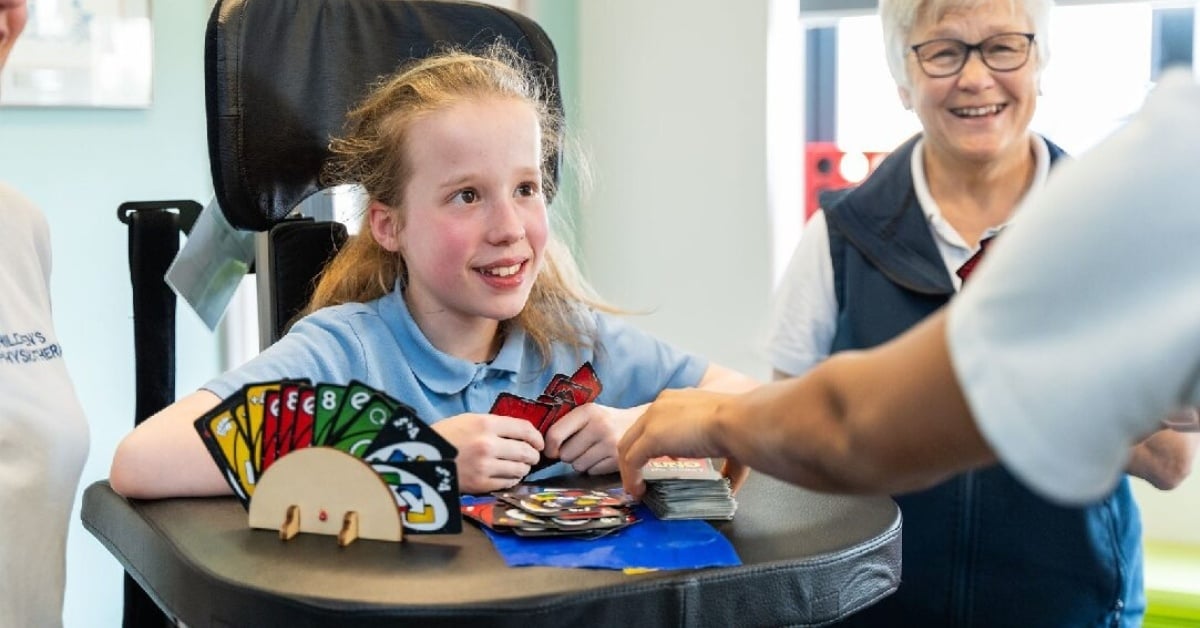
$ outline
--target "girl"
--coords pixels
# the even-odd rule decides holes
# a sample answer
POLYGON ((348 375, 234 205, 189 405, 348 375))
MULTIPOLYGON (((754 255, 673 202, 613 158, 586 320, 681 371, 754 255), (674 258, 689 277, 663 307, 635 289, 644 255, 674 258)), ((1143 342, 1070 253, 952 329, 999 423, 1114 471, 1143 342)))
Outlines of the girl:
POLYGON ((126 496, 144 498, 229 493, 191 422, 246 383, 293 377, 342 384, 356 378, 416 408, 418 415, 458 449, 459 484, 463 492, 476 493, 509 488, 527 475, 542 453, 561 461, 534 478, 571 471, 600 475, 616 471, 616 442, 649 401, 664 389, 696 386, 731 391, 753 388, 753 380, 674 349, 611 316, 579 278, 567 251, 551 239, 545 202, 554 146, 559 146, 562 119, 546 105, 535 76, 515 52, 498 45, 482 57, 455 51, 427 58, 379 84, 349 116, 347 135, 333 140, 325 183, 359 183, 369 198, 359 233, 339 252, 321 278, 305 316, 280 341, 243 366, 212 381, 144 422, 119 444, 109 476, 113 488, 126 496), (536 398, 554 373, 570 373, 590 359, 604 387, 596 403, 576 407, 543 436, 525 420, 486 414, 500 391, 536 398))

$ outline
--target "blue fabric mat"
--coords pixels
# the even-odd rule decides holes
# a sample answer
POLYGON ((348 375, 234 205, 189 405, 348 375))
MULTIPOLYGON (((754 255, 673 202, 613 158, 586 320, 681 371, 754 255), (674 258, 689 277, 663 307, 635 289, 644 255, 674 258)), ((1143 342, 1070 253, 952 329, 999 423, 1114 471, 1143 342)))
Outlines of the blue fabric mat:
MULTIPOLYGON (((741 565, 741 561, 730 542, 707 522, 698 520, 664 521, 657 518, 644 506, 638 505, 633 509, 640 521, 620 531, 598 539, 586 540, 564 537, 522 537, 481 527, 509 566, 544 566, 573 568, 640 569, 672 570, 741 565)), ((463 495, 463 504, 475 504, 495 501, 489 497, 482 498, 463 495)))

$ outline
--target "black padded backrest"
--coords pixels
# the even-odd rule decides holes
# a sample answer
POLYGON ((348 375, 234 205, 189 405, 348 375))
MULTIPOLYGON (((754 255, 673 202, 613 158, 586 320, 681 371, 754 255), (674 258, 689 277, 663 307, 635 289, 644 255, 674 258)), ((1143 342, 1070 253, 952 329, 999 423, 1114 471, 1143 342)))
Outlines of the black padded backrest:
POLYGON ((216 198, 232 226, 262 232, 284 218, 301 200, 320 189, 318 178, 330 137, 342 132, 346 112, 359 100, 372 82, 413 58, 420 58, 446 44, 478 50, 502 38, 522 55, 547 69, 551 105, 561 110, 556 53, 548 37, 536 23, 520 14, 484 4, 430 0, 219 0, 209 22, 205 45, 206 91, 210 162, 216 198))
POLYGON ((283 335, 297 316, 308 304, 322 269, 348 238, 346 226, 338 222, 303 220, 285 220, 272 227, 269 232, 270 267, 273 280, 271 284, 272 298, 268 299, 270 331, 272 335, 268 342, 273 342, 283 335))

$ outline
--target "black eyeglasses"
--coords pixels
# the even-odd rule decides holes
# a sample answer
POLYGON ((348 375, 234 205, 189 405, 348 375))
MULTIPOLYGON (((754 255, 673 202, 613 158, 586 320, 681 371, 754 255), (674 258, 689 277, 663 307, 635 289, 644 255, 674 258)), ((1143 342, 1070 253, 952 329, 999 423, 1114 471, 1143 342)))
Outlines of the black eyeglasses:
POLYGON ((964 67, 971 52, 978 51, 985 66, 997 72, 1005 72, 1017 70, 1028 61, 1030 50, 1034 42, 1035 34, 1014 32, 993 35, 975 44, 969 44, 961 40, 948 38, 936 39, 911 46, 921 68, 928 77, 935 78, 948 77, 959 73, 964 67))

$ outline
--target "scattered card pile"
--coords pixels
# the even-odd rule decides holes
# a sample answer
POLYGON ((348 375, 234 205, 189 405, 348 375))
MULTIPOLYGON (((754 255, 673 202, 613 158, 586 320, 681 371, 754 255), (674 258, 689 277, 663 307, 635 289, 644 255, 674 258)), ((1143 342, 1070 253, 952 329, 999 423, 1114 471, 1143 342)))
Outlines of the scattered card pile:
POLYGON ((738 504, 732 495, 729 480, 722 475, 710 458, 679 458, 661 457, 649 461, 643 468, 643 476, 646 486, 643 502, 661 519, 733 519, 738 504))
POLYGON ((491 529, 527 537, 567 536, 591 539, 607 535, 636 523, 639 519, 630 511, 631 501, 621 488, 605 490, 595 489, 541 487, 521 484, 506 491, 495 492, 496 501, 462 506, 463 514, 491 529))
POLYGON ((358 381, 345 386, 326 384, 312 385, 305 379, 250 384, 195 421, 195 427, 234 493, 247 508, 259 478, 276 460, 296 449, 319 445, 341 450, 369 463, 393 492, 406 533, 456 533, 461 531, 460 497, 457 482, 456 449, 417 417, 414 409, 358 381))
MULTIPOLYGON (((545 436, 552 425, 577 406, 593 402, 602 391, 602 386, 590 362, 586 362, 570 376, 563 374, 556 374, 547 385, 543 393, 535 400, 522 397, 507 392, 499 394, 490 411, 491 414, 523 419, 529 422, 545 436)), ((531 469, 530 474, 556 462, 543 455, 537 464, 531 469)))

